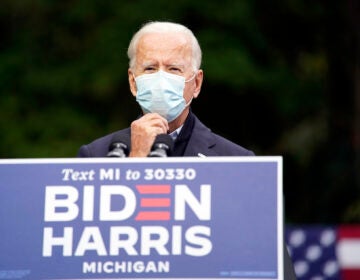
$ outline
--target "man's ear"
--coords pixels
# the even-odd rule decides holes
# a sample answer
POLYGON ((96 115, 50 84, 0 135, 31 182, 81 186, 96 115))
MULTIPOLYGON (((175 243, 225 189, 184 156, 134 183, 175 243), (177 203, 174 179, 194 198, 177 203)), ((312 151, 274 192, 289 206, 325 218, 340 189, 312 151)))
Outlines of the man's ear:
POLYGON ((197 98, 200 93, 203 81, 203 71, 200 69, 199 69, 195 77, 195 88, 193 96, 193 98, 197 98))
POLYGON ((129 67, 128 72, 128 78, 130 89, 131 92, 134 97, 136 96, 137 90, 135 79, 135 77, 131 69, 129 67))

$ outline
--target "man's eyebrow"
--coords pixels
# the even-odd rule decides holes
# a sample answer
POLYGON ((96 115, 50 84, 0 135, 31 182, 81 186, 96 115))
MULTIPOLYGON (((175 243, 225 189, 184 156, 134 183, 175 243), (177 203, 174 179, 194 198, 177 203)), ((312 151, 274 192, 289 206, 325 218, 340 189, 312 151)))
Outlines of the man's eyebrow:
POLYGON ((158 65, 156 64, 158 63, 154 62, 148 61, 150 62, 145 62, 141 64, 141 67, 145 67, 152 66, 158 65))
POLYGON ((176 63, 170 63, 166 65, 169 67, 178 67, 183 68, 186 66, 184 64, 176 63))

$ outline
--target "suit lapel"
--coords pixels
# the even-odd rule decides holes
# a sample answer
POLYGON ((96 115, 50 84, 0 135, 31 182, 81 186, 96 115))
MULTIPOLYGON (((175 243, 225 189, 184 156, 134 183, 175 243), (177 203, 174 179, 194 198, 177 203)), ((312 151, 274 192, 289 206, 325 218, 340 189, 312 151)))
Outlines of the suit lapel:
POLYGON ((195 121, 193 130, 187 146, 184 153, 184 156, 191 156, 195 157, 204 156, 218 156, 212 149, 215 145, 215 140, 209 128, 207 128, 194 114, 195 121))

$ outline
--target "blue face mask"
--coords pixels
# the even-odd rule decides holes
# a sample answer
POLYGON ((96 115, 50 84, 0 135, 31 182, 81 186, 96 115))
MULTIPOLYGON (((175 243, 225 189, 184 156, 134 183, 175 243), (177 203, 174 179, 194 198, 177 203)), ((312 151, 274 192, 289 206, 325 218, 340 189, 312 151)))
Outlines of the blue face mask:
POLYGON ((137 101, 145 113, 157 113, 166 118, 168 122, 170 122, 177 118, 188 105, 183 97, 183 93, 185 85, 185 78, 181 76, 165 72, 161 70, 155 73, 141 75, 135 78, 137 89, 136 101, 137 101))

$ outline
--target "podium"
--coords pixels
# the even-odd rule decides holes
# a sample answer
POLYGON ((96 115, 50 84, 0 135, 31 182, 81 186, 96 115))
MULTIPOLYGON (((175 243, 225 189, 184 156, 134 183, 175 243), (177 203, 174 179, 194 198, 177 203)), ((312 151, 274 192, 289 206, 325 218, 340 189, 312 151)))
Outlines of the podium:
POLYGON ((184 158, 130 158, 16 159, 0 160, 0 279, 174 279, 272 279, 283 280, 283 246, 282 157, 228 157, 184 158))

